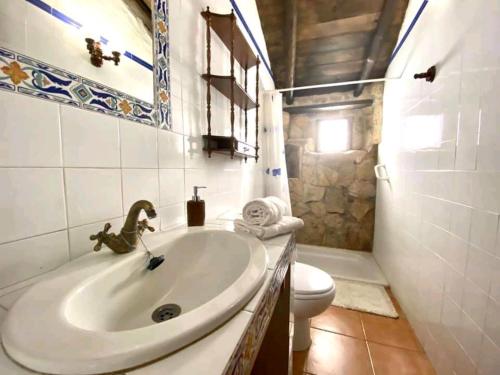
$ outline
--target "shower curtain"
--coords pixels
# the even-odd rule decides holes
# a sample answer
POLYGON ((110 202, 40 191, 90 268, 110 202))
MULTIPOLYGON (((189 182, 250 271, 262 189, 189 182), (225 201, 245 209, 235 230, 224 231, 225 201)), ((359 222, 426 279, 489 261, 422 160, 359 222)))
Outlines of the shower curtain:
POLYGON ((286 166, 284 141, 283 130, 283 119, 282 94, 277 91, 265 91, 263 97, 264 101, 263 112, 264 118, 263 125, 264 137, 266 138, 265 147, 265 164, 264 169, 265 175, 264 180, 265 192, 267 196, 272 195, 280 198, 288 205, 288 211, 287 215, 291 215, 291 210, 289 189, 286 166))

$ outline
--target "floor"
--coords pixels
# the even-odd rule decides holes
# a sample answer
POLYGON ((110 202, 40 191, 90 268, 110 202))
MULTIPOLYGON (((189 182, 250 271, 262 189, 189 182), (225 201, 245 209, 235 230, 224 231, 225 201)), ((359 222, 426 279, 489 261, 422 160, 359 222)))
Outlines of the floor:
POLYGON ((294 352, 293 363, 293 375, 300 375, 435 375, 432 365, 425 354, 409 323, 394 297, 390 295, 400 315, 399 319, 387 318, 365 313, 330 306, 327 311, 313 319, 311 325, 312 344, 308 351, 294 352))

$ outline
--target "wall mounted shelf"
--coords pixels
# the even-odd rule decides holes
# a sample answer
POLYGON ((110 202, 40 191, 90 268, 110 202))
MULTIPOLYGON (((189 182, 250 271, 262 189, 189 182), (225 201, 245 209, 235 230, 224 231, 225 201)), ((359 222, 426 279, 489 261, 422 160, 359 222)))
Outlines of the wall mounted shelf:
POLYGON ((235 24, 236 19, 233 13, 227 14, 219 14, 210 12, 208 6, 206 11, 201 12, 204 19, 208 22, 210 22, 210 27, 230 51, 233 43, 234 47, 234 57, 241 66, 249 69, 257 64, 258 59, 253 52, 238 26, 234 28, 234 38, 232 38, 231 31, 234 23, 235 24))
POLYGON ((228 136, 213 136, 203 135, 203 141, 204 149, 210 148, 213 153, 225 154, 226 155, 231 155, 231 150, 234 150, 234 156, 238 157, 247 158, 256 158, 256 151, 255 146, 249 144, 245 142, 237 140, 236 138, 228 136))
POLYGON ((234 104, 243 109, 251 109, 256 108, 256 104, 254 100, 250 97, 243 87, 236 82, 234 77, 228 76, 213 75, 203 74, 202 77, 208 82, 210 77, 211 85, 224 95, 227 99, 231 100, 231 85, 234 84, 234 104))
POLYGON ((258 134, 259 128, 258 124, 259 92, 259 69, 260 59, 253 52, 241 31, 236 24, 236 17, 233 11, 229 14, 219 14, 211 12, 207 6, 207 10, 200 13, 206 22, 206 44, 207 72, 201 76, 207 82, 207 134, 203 136, 203 148, 210 158, 213 152, 228 155, 232 158, 237 157, 247 160, 249 157, 258 160, 258 134), (212 86, 230 100, 230 114, 231 136, 213 135, 211 125, 212 118, 211 107, 211 90, 212 86), (212 30, 230 51, 230 75, 216 75, 211 73, 211 34, 212 30), (235 112, 235 104, 244 111, 244 140, 238 140, 234 135, 235 112), (255 136, 256 142, 255 146, 248 144, 248 110, 256 109, 255 122, 255 136), (255 66, 256 70, 255 101, 248 93, 248 70, 255 66), (236 81, 235 72, 235 60, 244 70, 244 88, 236 81))

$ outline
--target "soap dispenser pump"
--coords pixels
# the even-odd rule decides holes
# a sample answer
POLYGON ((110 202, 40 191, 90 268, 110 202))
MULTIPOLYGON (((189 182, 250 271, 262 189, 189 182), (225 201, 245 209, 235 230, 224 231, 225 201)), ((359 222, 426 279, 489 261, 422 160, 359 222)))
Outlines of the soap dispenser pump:
POLYGON ((200 199, 198 192, 199 189, 206 188, 205 186, 193 186, 193 193, 192 200, 187 201, 187 222, 189 227, 194 226, 203 226, 205 219, 205 201, 200 199))

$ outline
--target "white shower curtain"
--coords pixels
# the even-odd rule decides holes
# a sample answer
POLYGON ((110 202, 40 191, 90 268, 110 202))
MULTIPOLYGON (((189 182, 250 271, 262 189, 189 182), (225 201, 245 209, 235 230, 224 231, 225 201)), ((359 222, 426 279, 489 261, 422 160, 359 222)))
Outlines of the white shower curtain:
POLYGON ((283 119, 282 94, 277 91, 264 91, 263 128, 265 140, 265 165, 264 169, 265 175, 265 192, 267 196, 272 195, 280 198, 287 203, 288 209, 288 215, 291 215, 291 207, 286 165, 283 129, 283 119))

